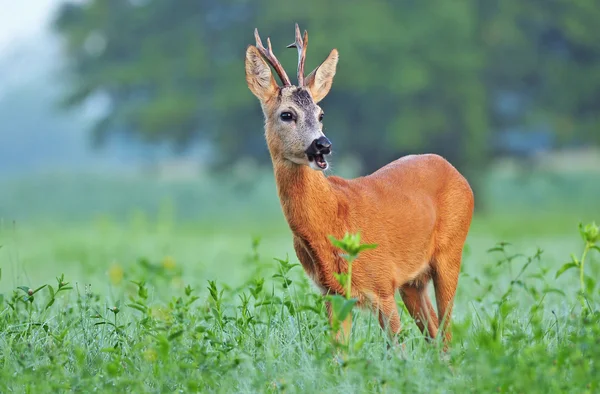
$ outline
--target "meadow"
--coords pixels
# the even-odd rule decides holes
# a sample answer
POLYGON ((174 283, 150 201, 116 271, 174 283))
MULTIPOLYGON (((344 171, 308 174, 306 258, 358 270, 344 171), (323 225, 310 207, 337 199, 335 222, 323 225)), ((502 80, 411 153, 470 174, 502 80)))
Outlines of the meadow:
POLYGON ((439 343, 427 344, 397 297, 403 326, 400 341, 405 348, 390 347, 376 320, 368 313, 353 309, 355 323, 349 348, 341 350, 332 342, 323 299, 308 281, 293 252, 290 232, 283 219, 269 174, 257 178, 169 182, 135 178, 61 177, 0 180, 0 392, 416 392, 439 393, 470 392, 597 392, 600 388, 600 319, 598 314, 600 251, 593 225, 580 231, 577 224, 599 223, 598 184, 586 174, 565 177, 558 181, 539 175, 527 181, 495 174, 483 191, 490 196, 487 211, 475 217, 467 243, 453 316, 454 339, 448 354, 442 356, 439 343))

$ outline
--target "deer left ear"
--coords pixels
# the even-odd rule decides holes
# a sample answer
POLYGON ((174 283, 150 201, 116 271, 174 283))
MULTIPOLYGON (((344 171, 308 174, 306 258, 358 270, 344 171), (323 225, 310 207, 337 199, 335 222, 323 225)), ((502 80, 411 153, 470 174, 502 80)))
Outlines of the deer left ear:
POLYGON ((306 77, 305 85, 309 90, 315 102, 316 103, 320 102, 330 91, 335 73, 339 57, 338 50, 333 49, 325 61, 306 77))
POLYGON ((249 88, 256 97, 263 102, 268 101, 271 97, 277 93, 278 87, 276 82, 272 74, 269 66, 263 59, 258 49, 253 46, 248 46, 246 53, 245 68, 246 76, 246 80, 249 88))

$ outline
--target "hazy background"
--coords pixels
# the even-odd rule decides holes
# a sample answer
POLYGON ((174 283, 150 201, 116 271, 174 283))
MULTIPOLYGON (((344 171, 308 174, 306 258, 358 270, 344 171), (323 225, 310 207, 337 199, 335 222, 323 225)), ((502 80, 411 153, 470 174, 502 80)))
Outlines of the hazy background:
POLYGON ((599 219, 600 173, 600 6, 595 0, 565 1, 450 1, 293 2, 192 0, 102 0, 67 2, 52 0, 0 1, 0 246, 0 265, 4 267, 4 288, 21 276, 40 281, 64 271, 76 279, 102 282, 113 266, 128 268, 142 255, 159 260, 171 255, 201 281, 213 277, 229 279, 246 275, 243 257, 250 250, 251 236, 262 237, 265 258, 293 255, 291 237, 280 210, 263 133, 261 107, 245 85, 243 60, 246 46, 254 43, 253 28, 258 27, 263 39, 271 35, 274 50, 295 81, 296 52, 285 48, 293 39, 295 21, 310 34, 306 71, 315 68, 335 46, 341 54, 332 91, 322 104, 326 112, 325 131, 334 144, 333 174, 347 176, 364 175, 404 154, 431 152, 442 154, 466 175, 476 192, 477 216, 470 235, 470 250, 481 254, 500 239, 557 249, 557 262, 566 259, 577 239, 576 224, 599 219))

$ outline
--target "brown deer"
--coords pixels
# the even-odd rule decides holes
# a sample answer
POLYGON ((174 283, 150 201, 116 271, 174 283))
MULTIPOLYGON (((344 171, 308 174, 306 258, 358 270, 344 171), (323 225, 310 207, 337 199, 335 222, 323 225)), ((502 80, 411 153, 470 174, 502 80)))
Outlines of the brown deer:
MULTIPOLYGON (((287 47, 298 49, 297 87, 293 85, 274 53, 269 38, 265 49, 255 28, 256 45, 247 47, 245 62, 246 80, 249 88, 259 100, 265 117, 266 140, 272 160, 278 192, 283 212, 293 234, 294 249, 306 273, 324 293, 346 294, 333 273, 347 272, 348 265, 328 239, 329 234, 339 239, 347 232, 360 232, 362 241, 377 244, 377 248, 363 252, 353 264, 352 296, 357 297, 359 306, 371 308, 378 316, 381 327, 393 338, 400 330, 400 320, 394 293, 399 290, 404 304, 427 339, 435 338, 442 318, 445 349, 451 337, 449 326, 454 298, 459 276, 463 248, 471 223, 474 206, 474 196, 467 180, 445 159, 435 154, 411 155, 393 161, 370 175, 349 180, 334 176, 326 177, 323 172, 329 168, 327 158, 333 145, 323 133, 323 111, 317 104, 329 93, 336 70, 339 54, 334 48, 323 63, 305 77, 304 65, 308 41, 307 31, 302 38, 296 23, 295 42, 287 47), (432 278, 434 284, 438 314, 434 310, 427 292, 427 285, 432 278), (271 65, 283 83, 279 87, 272 74, 271 65)), ((352 320, 348 318, 335 337, 348 342, 352 320)), ((326 303, 328 314, 332 317, 331 305, 326 303)))

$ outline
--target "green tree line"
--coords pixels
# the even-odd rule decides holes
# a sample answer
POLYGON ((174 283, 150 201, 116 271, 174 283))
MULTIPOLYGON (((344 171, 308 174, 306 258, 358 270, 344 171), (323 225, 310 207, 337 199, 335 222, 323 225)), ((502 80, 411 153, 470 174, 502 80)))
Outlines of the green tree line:
POLYGON ((225 165, 249 155, 268 164, 259 105, 245 85, 243 60, 246 46, 254 43, 253 30, 256 26, 263 37, 270 36, 276 53, 291 76, 295 75, 296 51, 284 48, 293 41, 294 22, 310 32, 306 71, 316 67, 334 46, 340 51, 340 61, 332 92, 324 101, 326 131, 337 152, 358 156, 368 172, 406 153, 437 152, 446 157, 475 181, 495 152, 494 137, 516 126, 526 131, 543 124, 559 144, 600 143, 598 104, 600 100, 600 44, 600 5, 594 0, 481 0, 320 1, 286 2, 238 0, 94 0, 63 4, 54 22, 63 40, 72 80, 63 104, 73 107, 99 94, 109 102, 107 114, 96 123, 91 135, 99 145, 114 133, 128 134, 148 143, 168 141, 181 150, 200 140, 218 146, 217 165, 225 165))

